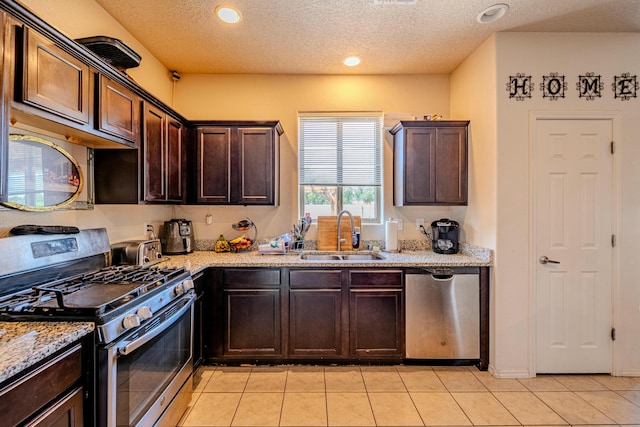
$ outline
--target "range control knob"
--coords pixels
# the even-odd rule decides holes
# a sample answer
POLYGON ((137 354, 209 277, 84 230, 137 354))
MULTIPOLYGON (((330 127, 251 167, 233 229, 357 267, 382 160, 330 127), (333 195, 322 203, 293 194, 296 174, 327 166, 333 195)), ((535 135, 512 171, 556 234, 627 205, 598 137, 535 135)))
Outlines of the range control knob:
POLYGON ((183 289, 186 291, 190 290, 194 288, 194 284, 193 280, 189 279, 187 279, 183 281, 183 289))
POLYGON ((153 314, 150 307, 146 306, 141 306, 137 311, 137 315, 141 320, 145 320, 151 318, 153 314))
POLYGON ((185 293, 185 289, 182 283, 180 284, 178 284, 174 289, 175 295, 178 296, 179 296, 185 293))
POLYGON ((138 315, 136 314, 132 314, 125 316, 125 317, 122 322, 122 326, 126 329, 128 329, 136 327, 140 325, 140 319, 138 315))

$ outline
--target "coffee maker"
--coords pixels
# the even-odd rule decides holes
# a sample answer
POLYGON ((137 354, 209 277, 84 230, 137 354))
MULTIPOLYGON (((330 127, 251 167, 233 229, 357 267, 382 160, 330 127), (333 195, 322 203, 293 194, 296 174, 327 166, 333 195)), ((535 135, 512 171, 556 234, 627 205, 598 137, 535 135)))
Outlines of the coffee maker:
POLYGON ((172 220, 164 222, 163 232, 161 238, 161 246, 163 254, 180 254, 191 253, 195 245, 193 230, 191 222, 185 219, 172 219, 172 220))
POLYGON ((435 253, 444 254, 456 254, 458 250, 459 223, 455 221, 445 218, 431 222, 432 238, 432 248, 435 253))

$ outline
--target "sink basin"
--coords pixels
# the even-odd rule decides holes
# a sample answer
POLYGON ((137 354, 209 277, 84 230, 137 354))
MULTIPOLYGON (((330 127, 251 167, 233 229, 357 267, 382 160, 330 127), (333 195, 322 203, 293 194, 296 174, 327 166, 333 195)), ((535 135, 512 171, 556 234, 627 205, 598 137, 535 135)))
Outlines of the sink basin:
POLYGON ((336 255, 314 254, 303 254, 299 257, 304 260, 340 260, 342 259, 340 255, 336 255))
POLYGON ((381 260, 385 259, 383 256, 374 254, 355 254, 351 255, 344 255, 341 257, 345 260, 381 260))
POLYGON ((302 254, 299 259, 308 260, 340 261, 368 260, 381 260, 385 259, 383 256, 375 254, 302 254))

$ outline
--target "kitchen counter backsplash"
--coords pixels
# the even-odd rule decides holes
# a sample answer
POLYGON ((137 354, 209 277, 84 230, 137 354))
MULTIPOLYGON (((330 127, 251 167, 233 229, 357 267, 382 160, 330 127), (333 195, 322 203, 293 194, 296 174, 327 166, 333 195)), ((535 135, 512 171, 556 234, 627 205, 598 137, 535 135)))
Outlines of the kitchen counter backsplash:
MULTIPOLYGON (((194 274, 210 267, 306 267, 320 268, 327 267, 333 268, 338 266, 343 267, 392 268, 411 268, 468 266, 487 267, 493 265, 493 250, 460 244, 461 252, 457 254, 437 254, 430 250, 424 250, 423 246, 406 250, 406 246, 398 252, 393 253, 381 251, 382 259, 378 260, 310 260, 301 258, 302 251, 294 251, 283 254, 261 254, 256 250, 233 252, 217 253, 211 250, 197 250, 189 254, 181 255, 172 255, 163 257, 162 265, 169 267, 184 267, 194 274)), ((308 249, 306 245, 303 253, 314 253, 314 249, 308 249)), ((359 251, 364 254, 372 251, 359 251)))
MULTIPOLYGON (((431 250, 431 242, 427 240, 399 240, 399 246, 400 251, 426 251, 431 250)), ((195 251, 211 251, 215 249, 216 240, 195 240, 195 251)), ((377 245, 381 250, 385 250, 385 240, 364 240, 362 244, 362 248, 372 247, 377 245)), ((306 240, 304 243, 304 250, 317 250, 317 240, 306 240)), ((256 249, 259 244, 268 243, 267 240, 258 239, 252 249, 256 249)), ((465 245, 462 242, 461 245, 465 245)))
MULTIPOLYGON (((400 240, 398 245, 400 253, 401 252, 432 251, 431 240, 417 240, 400 240)), ((492 250, 475 246, 461 242, 459 244, 461 254, 466 254, 475 256, 484 259, 491 263, 493 262, 492 250)), ((195 240, 195 251, 214 251, 216 240, 195 240)), ((377 245, 383 252, 385 249, 385 240, 363 240, 362 248, 368 249, 377 245)), ((317 250, 317 240, 306 240, 304 243, 304 250, 309 251, 313 251, 317 250)), ((267 241, 258 240, 250 250, 257 250, 258 245, 264 243, 268 243, 267 241)))

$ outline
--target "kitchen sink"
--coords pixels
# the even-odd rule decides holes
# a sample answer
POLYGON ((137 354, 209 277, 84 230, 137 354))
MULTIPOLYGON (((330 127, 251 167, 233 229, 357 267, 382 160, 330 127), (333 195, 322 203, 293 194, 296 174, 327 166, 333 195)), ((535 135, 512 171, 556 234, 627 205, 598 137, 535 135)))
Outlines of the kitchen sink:
POLYGON ((377 254, 361 254, 356 253, 352 254, 302 254, 299 259, 306 260, 313 260, 336 261, 341 261, 368 260, 370 261, 383 260, 386 258, 377 254))
POLYGON ((299 257, 304 260, 340 260, 343 258, 339 255, 335 255, 317 254, 303 254, 299 257))
POLYGON ((347 255, 342 255, 342 259, 345 260, 381 260, 385 259, 383 256, 375 254, 351 254, 347 255))

